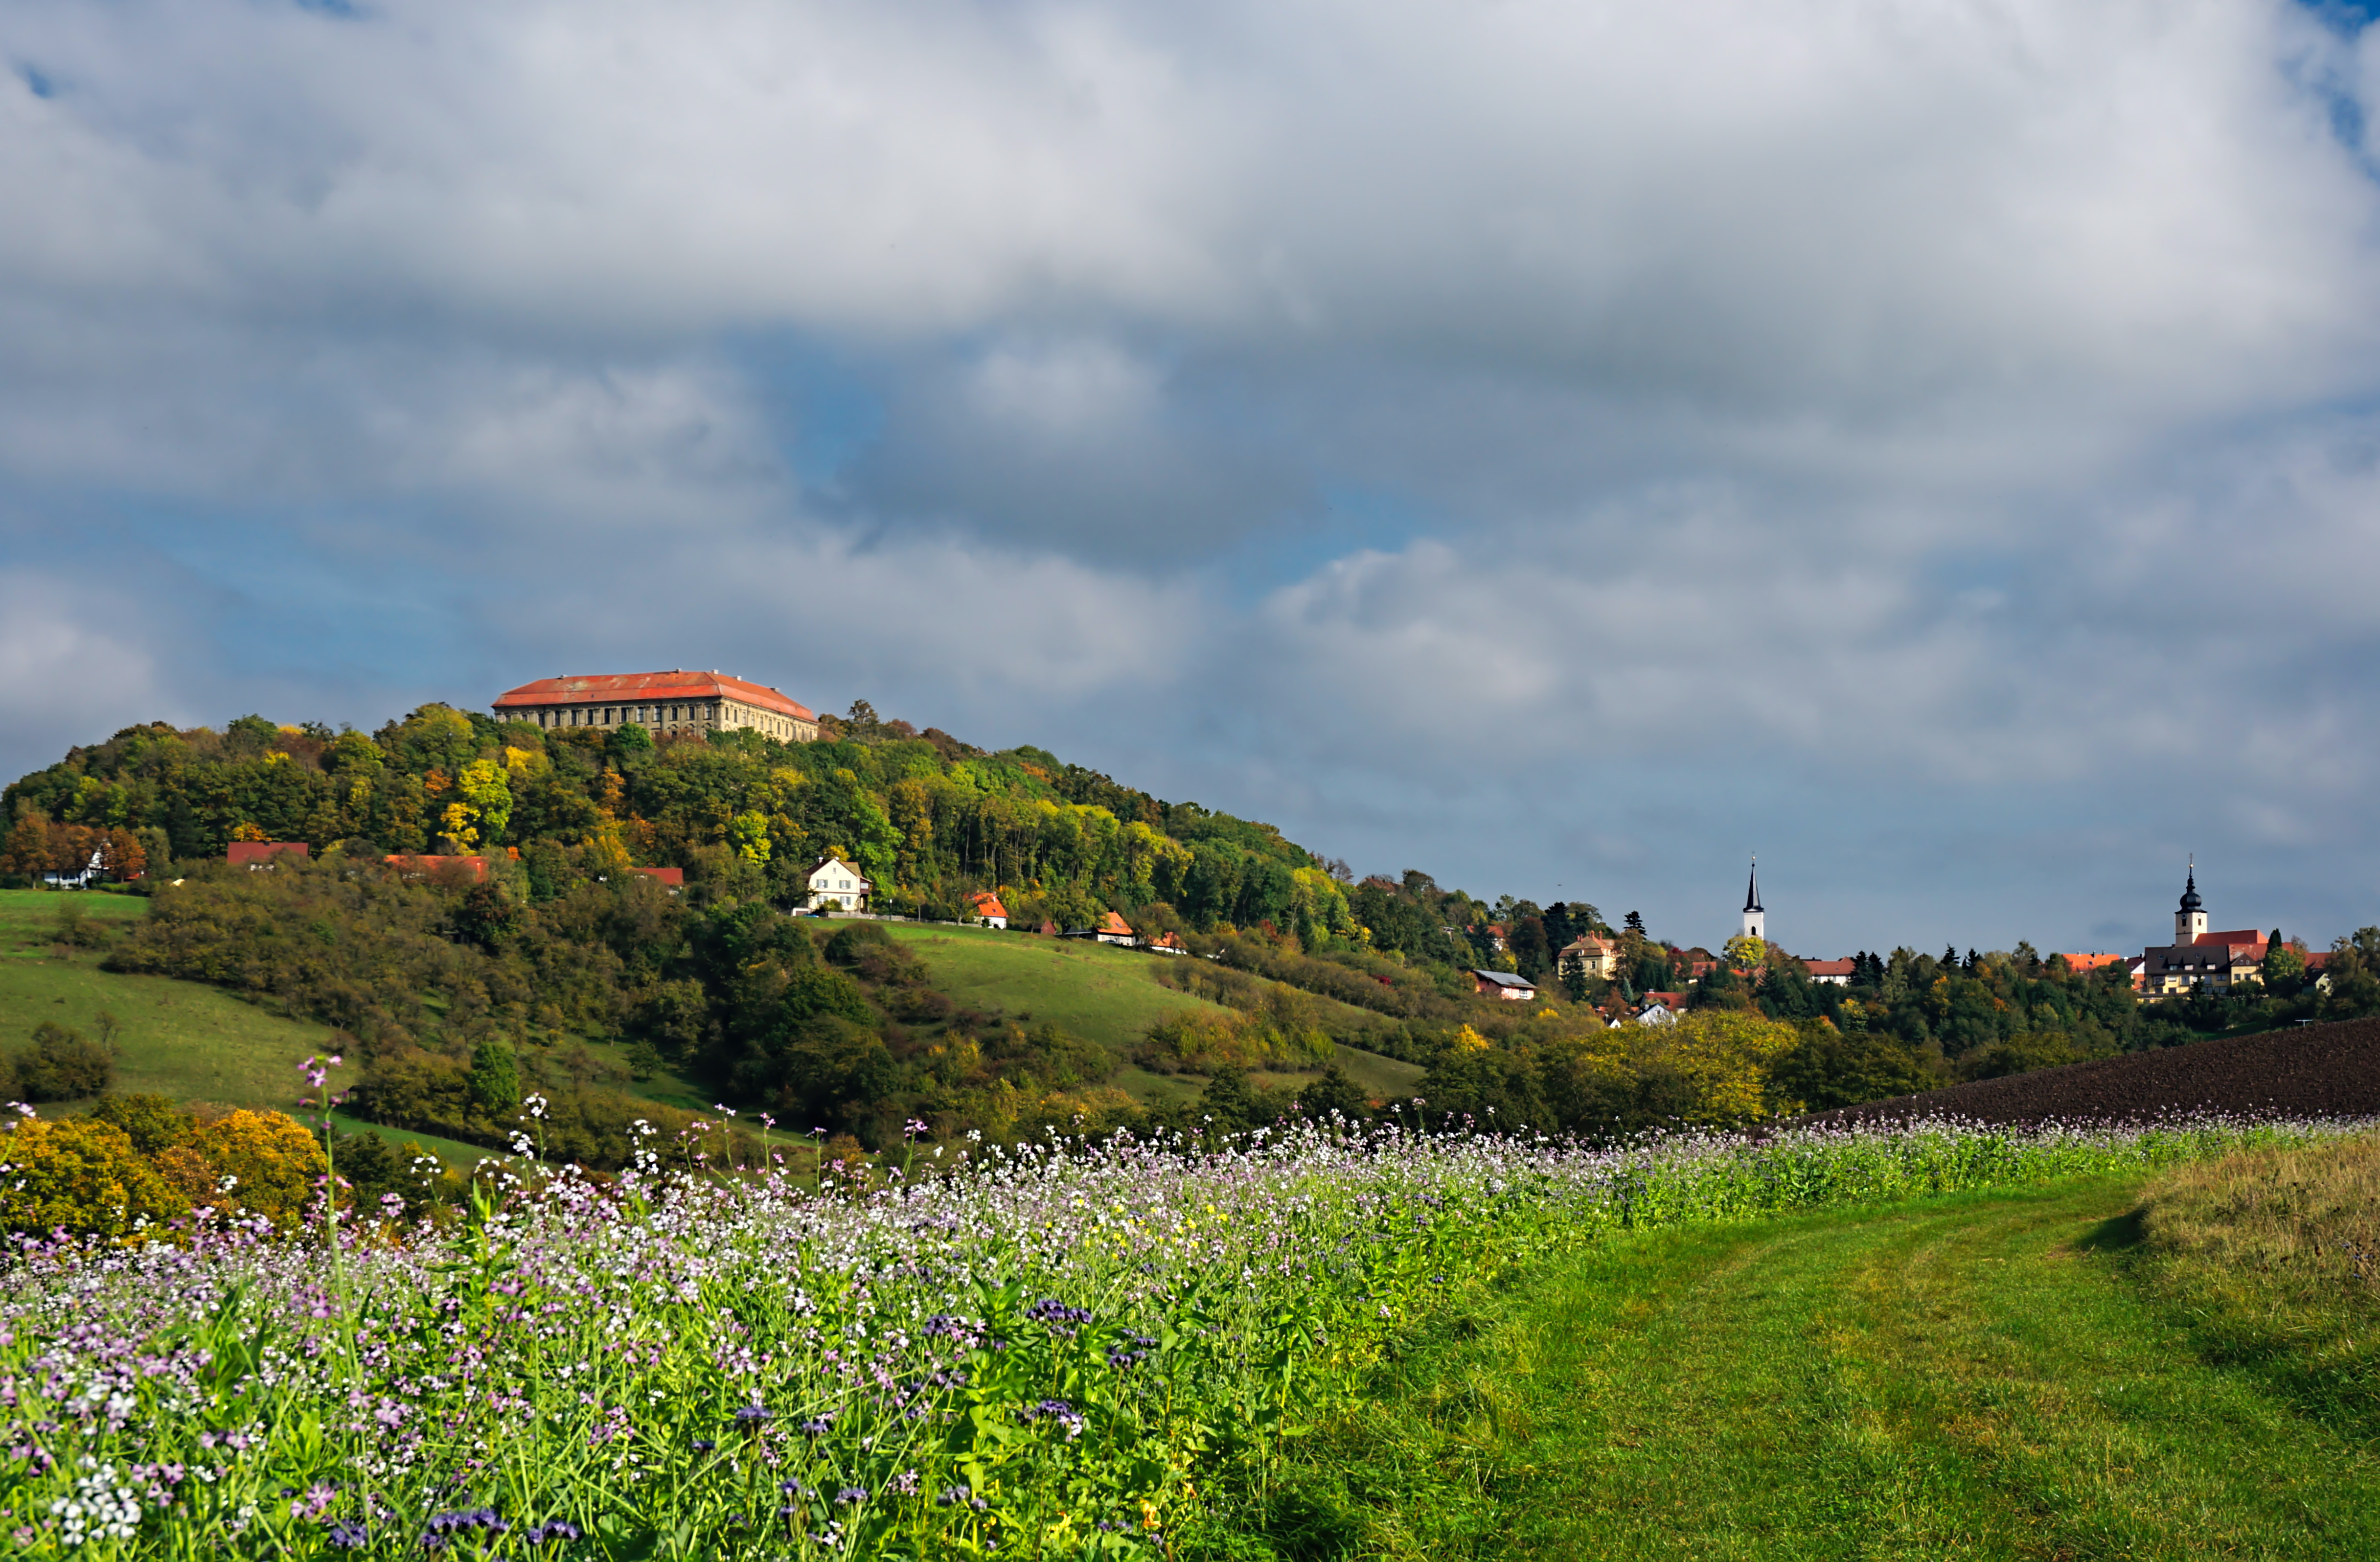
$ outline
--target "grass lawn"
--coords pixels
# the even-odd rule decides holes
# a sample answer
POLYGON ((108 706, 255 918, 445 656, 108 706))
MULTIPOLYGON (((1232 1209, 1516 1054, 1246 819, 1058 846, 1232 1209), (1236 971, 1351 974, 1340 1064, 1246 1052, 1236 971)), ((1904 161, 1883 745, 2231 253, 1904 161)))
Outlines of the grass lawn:
POLYGON ((1268 1511, 1278 1555, 1306 1556, 1605 1558, 2359 1558, 2380 1556, 2380 1456, 2366 1428, 2313 1414, 2193 1334, 2188 1314, 2153 1300, 2131 1277, 2139 1179, 2119 1178, 2034 1193, 1960 1196, 1880 1210, 1623 1238, 1556 1263, 1384 1371, 1378 1396, 1307 1444, 1268 1511))
POLYGON ((1154 980, 1157 957, 1115 946, 991 930, 889 922, 877 923, 927 963, 933 986, 963 1004, 1034 1022, 1047 1020, 1072 1033, 1123 1051, 1140 1040, 1152 1022, 1182 1009, 1216 1009, 1220 1006, 1167 989, 1154 980))
POLYGON ((95 953, 67 957, 0 958, 0 1044, 23 1045, 39 1022, 54 1020, 95 1040, 101 1032, 97 1016, 106 1010, 118 1019, 116 1089, 120 1092, 156 1092, 175 1098, 287 1109, 301 1092, 298 1063, 332 1044, 330 1028, 277 1018, 217 988, 153 976, 101 971, 95 953))
POLYGON ((146 897, 114 893, 83 891, 0 890, 0 952, 18 955, 36 951, 48 944, 62 908, 72 906, 90 921, 114 923, 137 920, 145 914, 148 904, 146 897))

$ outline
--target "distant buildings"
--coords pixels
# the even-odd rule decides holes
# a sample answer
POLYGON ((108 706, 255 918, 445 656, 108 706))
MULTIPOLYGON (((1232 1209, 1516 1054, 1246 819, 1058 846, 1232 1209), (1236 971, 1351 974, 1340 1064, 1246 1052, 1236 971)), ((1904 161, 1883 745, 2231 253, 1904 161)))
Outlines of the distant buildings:
POLYGON ((1856 962, 1852 958, 1805 960, 1803 964, 1813 982, 1840 986, 1848 986, 1857 973, 1856 962))
POLYGON ((774 689, 715 672, 670 671, 629 674, 559 676, 526 684, 498 696, 491 707, 499 719, 522 721, 547 728, 587 727, 612 729, 633 724, 657 734, 680 736, 749 728, 786 742, 816 740, 820 734, 815 713, 774 689))
POLYGON ((2227 993, 2237 983, 2257 975, 2270 942, 2260 930, 2208 931, 2208 915, 2195 885, 2193 860, 2175 917, 2175 943, 2144 949, 2134 984, 2147 996, 2186 994, 2203 984, 2208 993, 2227 993))
POLYGON ((1530 1001, 1536 997, 1536 989, 1534 983, 1515 973, 1479 970, 1471 971, 1475 978, 1475 993, 1479 995, 1491 995, 1512 1001, 1530 1001))
POLYGON ((1757 883, 1756 859, 1753 858, 1746 901, 1742 913, 1740 935, 1761 940, 1766 943, 1765 921, 1765 910, 1762 906, 1757 883))
POLYGON ((969 903, 968 919, 985 926, 1004 930, 1008 925, 1008 914, 1005 907, 994 892, 985 891, 975 895, 969 903))

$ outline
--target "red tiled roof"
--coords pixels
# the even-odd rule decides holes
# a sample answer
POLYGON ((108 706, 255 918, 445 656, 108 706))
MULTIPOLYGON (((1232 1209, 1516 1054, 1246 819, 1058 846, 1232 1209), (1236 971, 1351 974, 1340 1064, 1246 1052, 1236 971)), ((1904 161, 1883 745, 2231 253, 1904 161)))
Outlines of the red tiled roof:
POLYGON ((682 887, 684 883, 684 869, 675 867, 630 867, 629 872, 638 876, 649 878, 670 887, 682 887))
POLYGON ((970 914, 978 917, 996 917, 1005 919, 1008 913, 995 893, 988 891, 978 893, 970 900, 970 914))
POLYGON ((1130 936, 1134 931, 1117 913, 1110 909, 1097 930, 1100 934, 1130 936))
POLYGON ((1848 958, 1828 959, 1810 959, 1803 962, 1811 976, 1848 976, 1855 974, 1855 962, 1848 958))
POLYGON ((233 865, 265 860, 285 853, 301 860, 309 859, 310 848, 306 842, 233 842, 228 845, 226 861, 233 865))
POLYGON ((2070 971, 2086 972, 2133 958, 2120 954, 2092 952, 2061 952, 2060 957, 2066 961, 2070 971))
POLYGON ((2199 935, 2192 941, 2194 945, 2237 946, 2246 945, 2261 946, 2266 942, 2266 934, 2259 929, 2204 933, 2199 935))
POLYGON ((1682 1009, 1684 1006, 1684 1000, 1682 995, 1676 993, 1653 991, 1644 995, 1647 1006, 1658 1002, 1672 1010, 1682 1009))
POLYGON ((485 880, 488 860, 479 855, 423 855, 392 854, 385 857, 385 862, 410 875, 432 873, 450 865, 463 865, 468 867, 474 881, 485 880))
POLYGON ((815 713, 775 689, 718 673, 680 670, 619 675, 573 676, 542 679, 505 691, 492 702, 492 709, 600 704, 607 702, 733 700, 807 722, 817 720, 815 713))
POLYGON ((1168 932, 1150 941, 1151 948, 1182 949, 1186 947, 1175 933, 1168 932))

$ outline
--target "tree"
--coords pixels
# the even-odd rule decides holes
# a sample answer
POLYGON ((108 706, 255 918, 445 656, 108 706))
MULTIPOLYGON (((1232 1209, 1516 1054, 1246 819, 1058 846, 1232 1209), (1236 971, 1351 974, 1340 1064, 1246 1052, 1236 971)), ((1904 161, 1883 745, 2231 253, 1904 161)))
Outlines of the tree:
POLYGON ((492 1119, 517 1107, 522 1097, 516 1061, 510 1046, 493 1038, 480 1042, 473 1052, 467 1090, 473 1107, 492 1119))
POLYGON ((1748 970, 1759 969, 1766 962, 1767 950, 1765 940, 1745 933, 1730 938, 1723 947, 1723 952, 1730 965, 1735 969, 1748 970))
POLYGON ((1562 987, 1572 1002, 1581 1004, 1586 1000, 1590 979, 1583 956, 1574 951, 1564 956, 1560 961, 1559 976, 1562 987))
POLYGON ((1641 937, 1645 936, 1645 926, 1640 912, 1631 909, 1624 917, 1624 931, 1641 937))
POLYGON ((283 1113, 241 1109, 197 1129, 187 1141, 168 1148, 158 1156, 161 1166, 176 1176, 194 1203, 233 1207, 270 1218, 280 1230, 291 1230, 305 1218, 305 1206, 318 1192, 328 1167, 322 1145, 305 1127, 283 1113), (192 1193, 190 1184, 203 1178, 204 1189, 192 1193))
POLYGON ((749 811, 736 815, 728 823, 727 836, 730 845, 744 860, 759 864, 766 864, 772 855, 768 817, 758 811, 749 811))
POLYGON ((37 876, 52 870, 49 820, 40 810, 29 806, 20 808, 18 817, 7 836, 5 857, 0 857, 0 868, 9 873, 28 876, 37 876))
POLYGON ((153 1157, 165 1149, 191 1139, 195 1127, 194 1121, 167 1097, 154 1093, 138 1092, 126 1095, 103 1094, 91 1109, 91 1118, 123 1129, 141 1154, 153 1157))
POLYGON ((1315 1121, 1328 1121, 1334 1114, 1351 1123, 1360 1125, 1371 1119, 1371 1104, 1367 1096, 1337 1062, 1330 1064, 1319 1080, 1302 1086, 1298 1093, 1298 1104, 1305 1117, 1315 1121))

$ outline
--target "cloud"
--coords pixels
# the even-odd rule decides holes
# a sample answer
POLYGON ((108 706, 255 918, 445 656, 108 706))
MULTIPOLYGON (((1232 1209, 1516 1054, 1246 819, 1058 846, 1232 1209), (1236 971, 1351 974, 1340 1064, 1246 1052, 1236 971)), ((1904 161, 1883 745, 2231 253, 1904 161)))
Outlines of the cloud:
MULTIPOLYGON (((2363 119, 2380 50, 2302 7, 2267 3, 1755 4, 1443 6, 1413 0, 863 6, 844 0, 604 0, 500 7, 411 0, 346 13, 210 0, 132 0, 107 7, 0 6, 0 531, 12 665, 94 669, 89 697, 19 710, 0 744, 22 769, 114 709, 176 716, 263 703, 368 724, 432 694, 466 702, 577 660, 732 665, 832 709, 860 694, 983 741, 1041 741, 1141 782, 1281 820, 1329 850, 1411 860, 1481 889, 1604 873, 1655 910, 1670 879, 1731 880, 1747 835, 1830 864, 1835 909, 1985 916, 2050 882, 2076 903, 2137 897, 2180 837, 2262 856, 2267 885, 2372 877, 2373 633, 2380 217, 2363 119)), ((2330 920, 2380 913, 2337 886, 2304 903, 2330 920)))

